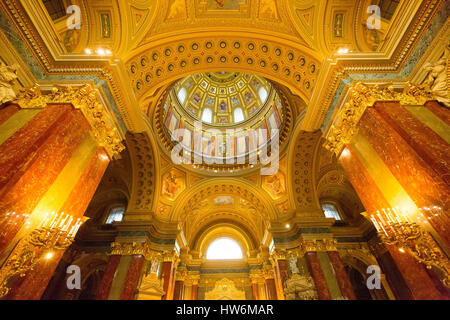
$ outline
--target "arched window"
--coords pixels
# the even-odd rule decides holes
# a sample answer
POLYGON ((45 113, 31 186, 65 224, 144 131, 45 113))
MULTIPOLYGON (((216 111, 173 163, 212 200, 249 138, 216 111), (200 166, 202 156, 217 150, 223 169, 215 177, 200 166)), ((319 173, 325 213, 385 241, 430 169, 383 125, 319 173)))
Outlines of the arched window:
POLYGON ((181 104, 184 104, 185 100, 186 100, 187 92, 185 88, 181 88, 178 92, 178 98, 181 104))
POLYGON ((260 88, 258 93, 262 103, 264 104, 266 102, 268 95, 268 94, 267 90, 263 87, 260 88))
POLYGON ((234 111, 234 122, 236 123, 244 121, 244 117, 243 110, 240 108, 236 108, 234 111))
POLYGON ((243 257, 242 249, 237 242, 229 238, 221 238, 217 239, 211 243, 207 251, 206 258, 209 260, 233 260, 242 259, 243 257))
POLYGON ((121 222, 123 218, 123 216, 125 212, 125 207, 123 206, 115 206, 110 209, 107 219, 105 223, 107 224, 111 224, 114 222, 121 222))
POLYGON ((326 217, 329 218, 333 218, 338 221, 342 220, 341 216, 340 216, 338 208, 333 204, 329 203, 323 203, 322 206, 322 208, 326 217))
POLYGON ((203 111, 202 120, 203 122, 212 123, 212 110, 208 108, 205 108, 203 111))

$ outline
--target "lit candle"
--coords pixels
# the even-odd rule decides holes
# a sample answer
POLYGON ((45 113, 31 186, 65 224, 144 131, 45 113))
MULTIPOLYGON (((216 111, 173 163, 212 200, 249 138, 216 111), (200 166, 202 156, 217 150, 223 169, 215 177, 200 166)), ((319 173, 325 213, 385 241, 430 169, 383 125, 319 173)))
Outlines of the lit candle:
POLYGON ((384 228, 382 224, 380 224, 380 226, 382 229, 385 235, 388 237, 388 234, 384 228))
POLYGON ((38 229, 39 229, 45 226, 49 219, 50 217, 48 212, 46 215, 45 213, 45 215, 38 227, 38 229))
POLYGON ((64 216, 64 219, 62 219, 60 224, 59 224, 58 228, 62 229, 65 223, 69 216, 68 214, 64 214, 63 212, 62 216, 64 216))
POLYGON ((68 230, 72 223, 73 219, 73 218, 71 215, 68 222, 67 222, 62 230, 63 232, 64 230, 64 232, 68 230))
POLYGON ((74 237, 78 230, 81 225, 80 220, 82 219, 78 219, 72 229, 69 234, 70 237, 74 237))
POLYGON ((52 220, 48 223, 47 227, 53 228, 53 224, 54 224, 56 217, 57 219, 57 214, 54 212, 52 212, 52 220))
POLYGON ((375 216, 371 216, 371 219, 377 230, 378 233, 380 230, 381 230, 375 218, 373 217, 375 216))
POLYGON ((400 225, 402 222, 402 221, 397 213, 395 211, 393 207, 393 211, 392 213, 390 208, 388 208, 388 210, 389 214, 393 216, 397 221, 400 225))

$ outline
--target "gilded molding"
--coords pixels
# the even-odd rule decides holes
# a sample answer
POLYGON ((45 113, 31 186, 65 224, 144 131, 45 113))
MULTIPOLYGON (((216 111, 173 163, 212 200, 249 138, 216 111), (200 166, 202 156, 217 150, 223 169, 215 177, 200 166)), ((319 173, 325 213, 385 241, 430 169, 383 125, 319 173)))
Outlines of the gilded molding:
POLYGON ((378 86, 380 85, 368 86, 362 83, 358 83, 350 88, 347 100, 337 115, 329 131, 324 147, 338 156, 345 146, 350 143, 352 139, 356 134, 358 130, 358 124, 361 118, 368 107, 372 107, 377 101, 398 101, 403 105, 422 105, 429 100, 433 100, 433 97, 425 86, 418 86, 407 83, 403 92, 395 92, 393 85, 385 86, 378 86))
POLYGON ((128 243, 122 242, 112 242, 111 245, 111 255, 140 255, 144 256, 148 260, 152 260, 155 256, 156 252, 151 250, 148 242, 132 242, 128 243))
POLYGON ((29 109, 44 108, 49 104, 72 104, 75 109, 80 109, 90 124, 92 129, 91 133, 99 146, 104 147, 108 154, 112 158, 117 158, 121 151, 125 149, 120 136, 119 132, 110 116, 101 102, 95 89, 88 85, 79 88, 65 87, 53 88, 51 93, 47 94, 43 94, 38 86, 22 91, 18 96, 16 102, 22 109, 29 109))

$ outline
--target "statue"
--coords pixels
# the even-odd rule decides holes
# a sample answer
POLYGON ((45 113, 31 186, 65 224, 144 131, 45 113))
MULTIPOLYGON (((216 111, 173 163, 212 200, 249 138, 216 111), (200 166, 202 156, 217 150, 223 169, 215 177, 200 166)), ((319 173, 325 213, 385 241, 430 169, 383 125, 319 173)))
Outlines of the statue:
POLYGON ((445 54, 440 60, 434 63, 425 63, 423 67, 424 70, 429 72, 423 84, 429 87, 430 92, 438 101, 442 103, 448 107, 450 107, 450 99, 449 90, 447 86, 447 58, 445 54))
POLYGON ((17 69, 18 69, 17 65, 10 66, 6 66, 3 62, 0 61, 0 106, 8 102, 15 100, 16 95, 13 89, 13 81, 18 78, 17 73, 17 69))
POLYGON ((285 296, 287 300, 318 300, 318 295, 312 278, 308 276, 303 276, 299 274, 294 273, 291 278, 286 281, 284 291, 285 296))
POLYGON ((294 256, 293 256, 289 258, 289 268, 292 274, 300 274, 300 271, 297 265, 297 258, 294 256))

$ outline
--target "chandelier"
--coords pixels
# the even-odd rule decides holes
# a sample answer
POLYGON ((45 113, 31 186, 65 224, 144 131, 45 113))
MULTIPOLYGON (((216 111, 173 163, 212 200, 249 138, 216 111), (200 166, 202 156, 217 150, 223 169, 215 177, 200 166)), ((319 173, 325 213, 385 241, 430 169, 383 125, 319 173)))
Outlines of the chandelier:
POLYGON ((426 265, 428 269, 434 267, 442 272, 442 281, 445 286, 450 288, 450 263, 447 257, 438 246, 432 236, 427 232, 418 224, 413 221, 400 208, 388 208, 369 215, 369 217, 375 226, 382 242, 387 245, 394 245, 398 247, 401 252, 407 252, 420 262, 426 265))

